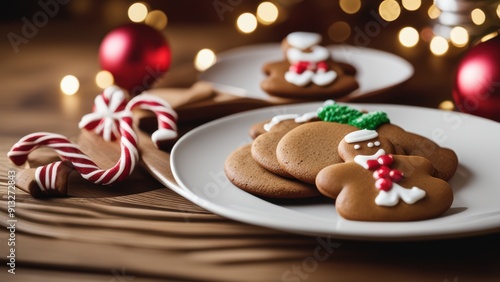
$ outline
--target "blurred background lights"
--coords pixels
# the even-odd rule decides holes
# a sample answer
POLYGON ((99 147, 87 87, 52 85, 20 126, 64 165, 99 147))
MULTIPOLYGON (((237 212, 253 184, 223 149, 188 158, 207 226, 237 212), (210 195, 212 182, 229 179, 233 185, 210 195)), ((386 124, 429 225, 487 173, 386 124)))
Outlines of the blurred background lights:
POLYGON ((207 69, 213 65, 216 61, 216 57, 215 53, 211 50, 206 48, 201 50, 197 53, 194 63, 195 68, 199 71, 203 71, 207 69))
POLYGON ((279 13, 278 7, 274 4, 270 2, 262 2, 257 8, 257 18, 259 22, 265 25, 268 25, 273 23, 277 20, 279 13))
POLYGON ((361 1, 359 0, 340 0, 339 3, 340 7, 345 13, 349 14, 353 14, 359 11, 361 7, 361 1))
POLYGON ((141 22, 145 20, 148 13, 148 8, 144 3, 138 2, 131 5, 128 10, 128 16, 131 21, 136 22, 141 22))
POLYGON ((498 18, 500 18, 500 5, 499 3, 496 9, 496 13, 498 18))
POLYGON ((486 16, 484 12, 481 9, 477 8, 471 12, 471 16, 473 23, 477 25, 481 25, 485 22, 486 18, 486 16))
POLYGON ((394 0, 385 0, 380 3, 379 8, 379 13, 382 18, 386 21, 391 22, 395 20, 400 16, 401 10, 399 3, 394 0))
POLYGON ((109 87, 109 86, 113 85, 114 81, 113 75, 110 72, 105 70, 102 70, 98 72, 95 77, 95 82, 98 87, 102 89, 109 87))
POLYGON ((430 27, 424 27, 420 32, 420 37, 422 41, 426 42, 430 42, 434 36, 434 32, 432 28, 430 27))
POLYGON ((257 25, 257 20, 255 16, 253 14, 249 13, 242 13, 238 18, 236 23, 238 30, 244 33, 250 33, 254 31, 256 29, 257 25))
POLYGON ((418 43, 419 39, 419 34, 417 30, 415 28, 411 27, 405 27, 400 30, 399 35, 399 40, 402 45, 406 47, 412 47, 416 45, 418 43))
POLYGON ((433 38, 430 43, 430 49, 433 54, 439 56, 443 55, 448 51, 449 47, 448 41, 444 38, 439 36, 437 36, 433 38))
POLYGON ((415 11, 419 9, 422 3, 421 4, 421 0, 402 0, 402 4, 405 9, 411 11, 415 11))
POLYGON ((456 26, 451 30, 450 35, 450 39, 453 45, 457 47, 461 47, 466 46, 469 41, 469 35, 466 29, 460 26, 456 26))
POLYGON ((328 28, 328 34, 331 39, 335 42, 343 42, 347 40, 350 37, 351 33, 351 29, 348 23, 347 23, 343 21, 339 21, 334 23, 328 28))
POLYGON ((440 16, 441 12, 433 3, 429 8, 427 12, 430 19, 436 19, 440 16))
POLYGON ((484 36, 480 39, 480 42, 484 42, 497 36, 498 36, 498 32, 496 31, 491 33, 490 33, 484 36))
POLYGON ((150 12, 149 12, 146 17, 145 19, 145 23, 150 26, 156 28, 154 29, 160 30, 164 29, 167 25, 168 21, 168 19, 166 15, 163 11, 158 10, 154 10, 150 12))
POLYGON ((80 85, 79 81, 75 76, 71 75, 67 75, 62 78, 62 79, 60 83, 60 87, 62 92, 66 95, 74 95, 79 89, 80 85))
POLYGON ((439 105, 438 108, 442 110, 445 110, 450 111, 454 110, 455 107, 453 102, 449 100, 444 100, 446 101, 442 101, 439 105))

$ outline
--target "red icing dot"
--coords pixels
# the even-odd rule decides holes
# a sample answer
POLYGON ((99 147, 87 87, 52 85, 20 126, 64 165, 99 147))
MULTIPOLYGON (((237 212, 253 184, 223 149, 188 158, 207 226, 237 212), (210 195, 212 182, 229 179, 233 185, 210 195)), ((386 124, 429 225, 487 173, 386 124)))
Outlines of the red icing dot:
POLYGON ((317 65, 318 70, 322 70, 327 71, 329 67, 327 63, 324 61, 320 61, 322 62, 318 62, 317 65))
POLYGON ((389 191, 392 187, 392 181, 389 179, 385 178, 381 178, 376 180, 375 185, 377 189, 385 191, 389 191))
POLYGON ((368 160, 366 163, 369 170, 374 170, 380 167, 379 161, 378 163, 377 160, 368 160))
POLYGON ((404 176, 402 172, 400 170, 394 169, 390 171, 389 175, 392 181, 396 182, 400 181, 403 177, 404 176))
POLYGON ((393 156, 391 155, 383 155, 381 156, 377 159, 378 161, 381 165, 390 166, 393 162, 393 156))
POLYGON ((389 176, 391 171, 389 167, 386 166, 382 166, 376 170, 373 175, 375 179, 382 178, 388 178, 389 176))

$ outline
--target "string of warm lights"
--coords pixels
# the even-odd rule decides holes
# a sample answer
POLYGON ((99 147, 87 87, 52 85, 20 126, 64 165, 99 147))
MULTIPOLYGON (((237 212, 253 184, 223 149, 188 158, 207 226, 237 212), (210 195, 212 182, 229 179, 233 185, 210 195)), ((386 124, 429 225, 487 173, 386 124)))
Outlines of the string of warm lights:
MULTIPOLYGON (((500 3, 493 3, 488 6, 494 13, 486 13, 483 7, 472 7, 469 14, 463 12, 463 7, 450 7, 450 2, 458 2, 447 0, 381 0, 378 6, 377 13, 386 22, 394 22, 401 18, 404 11, 414 12, 425 8, 430 22, 435 21, 439 22, 432 27, 428 26, 420 28, 413 26, 403 26, 397 35, 398 42, 406 48, 415 48, 421 41, 428 45, 431 53, 436 56, 443 56, 449 51, 450 47, 463 48, 470 44, 470 26, 458 24, 454 25, 444 25, 443 23, 453 23, 457 16, 452 13, 456 10, 460 10, 459 16, 477 27, 486 26, 488 22, 500 20, 500 3), (446 2, 448 6, 443 9, 446 2)), ((264 1, 259 4, 254 12, 243 12, 236 18, 235 25, 236 29, 243 34, 250 34, 256 31, 260 25, 265 26, 274 24, 286 14, 284 0, 275 0, 274 3, 270 1, 264 1)), ((168 21, 167 15, 161 10, 151 10, 148 4, 143 2, 135 2, 128 7, 127 14, 130 21, 138 23, 144 23, 160 30, 164 29, 167 25, 168 21)), ((353 34, 351 25, 346 20, 339 20, 332 23, 327 30, 330 39, 338 43, 346 42, 353 34)), ((198 51, 194 59, 194 67, 199 71, 204 71, 213 65, 217 60, 215 51, 205 48, 198 51)), ((337 0, 341 11, 349 15, 353 15, 359 13, 366 2, 359 0, 337 0)), ((99 71, 95 77, 95 82, 98 87, 104 89, 114 83, 113 76, 108 71, 99 71)), ((65 94, 76 93, 79 87, 78 78, 73 77, 70 81, 65 77, 61 82, 61 89, 65 94)), ((499 34, 495 32, 482 37, 481 42, 499 34)), ((474 1, 467 1, 463 0, 461 5, 466 1, 470 5, 474 5, 474 1)))

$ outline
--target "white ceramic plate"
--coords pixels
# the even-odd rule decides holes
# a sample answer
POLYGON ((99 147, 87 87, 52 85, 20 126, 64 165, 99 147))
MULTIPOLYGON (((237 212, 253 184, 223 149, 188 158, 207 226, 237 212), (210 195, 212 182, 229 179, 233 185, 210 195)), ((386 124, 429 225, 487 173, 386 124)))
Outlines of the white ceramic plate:
MULTIPOLYGON (((218 54, 217 63, 200 75, 200 79, 214 83, 223 86, 230 86, 245 90, 245 96, 265 100, 270 96, 260 89, 260 83, 265 77, 262 69, 265 63, 283 60, 283 55, 279 44, 265 44, 238 48, 218 54)), ((356 78, 360 86, 357 90, 349 94, 346 98, 355 98, 361 96, 375 94, 395 86, 409 79, 413 75, 414 70, 411 64, 405 60, 393 54, 378 50, 360 47, 356 47, 347 45, 328 46, 335 60, 353 65, 358 71, 356 78)))
POLYGON ((452 148, 458 154, 460 165, 456 174, 450 181, 455 197, 452 207, 445 215, 435 219, 413 222, 360 222, 346 220, 338 216, 331 201, 324 201, 287 204, 279 204, 268 202, 243 191, 231 184, 224 174, 223 167, 226 157, 238 147, 251 141, 248 135, 248 130, 251 125, 282 113, 304 113, 316 110, 322 103, 309 103, 296 105, 267 108, 232 115, 206 124, 188 133, 177 142, 171 154, 171 164, 174 175, 179 185, 172 188, 191 201, 221 216, 248 223, 298 233, 314 235, 329 235, 341 238, 373 240, 415 240, 458 237, 500 231, 500 201, 499 166, 497 162, 500 158, 500 123, 465 114, 416 107, 375 104, 350 104, 357 107, 368 110, 382 110, 387 112, 392 122, 408 130, 430 138, 442 146, 452 148))

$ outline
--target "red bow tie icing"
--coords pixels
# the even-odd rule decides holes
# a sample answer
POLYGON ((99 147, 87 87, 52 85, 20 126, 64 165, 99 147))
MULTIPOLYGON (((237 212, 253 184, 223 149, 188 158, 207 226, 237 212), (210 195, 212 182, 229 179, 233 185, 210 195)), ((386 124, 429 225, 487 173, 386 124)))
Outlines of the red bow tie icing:
POLYGON ((393 183, 399 181, 404 177, 403 173, 399 170, 395 169, 391 169, 390 166, 394 161, 393 156, 389 154, 379 156, 377 159, 367 161, 367 165, 369 170, 374 171, 373 176, 376 180, 375 184, 376 188, 380 190, 387 191, 391 190, 393 183))
POLYGON ((314 71, 319 70, 327 71, 328 69, 328 65, 325 61, 317 62, 317 63, 305 61, 300 61, 295 63, 290 66, 290 71, 294 72, 298 74, 302 74, 305 70, 310 70, 314 71))

